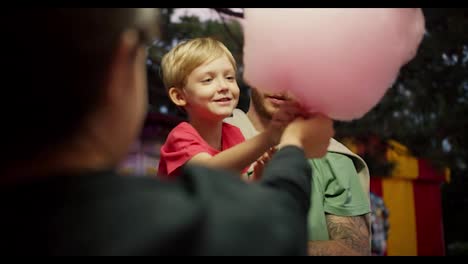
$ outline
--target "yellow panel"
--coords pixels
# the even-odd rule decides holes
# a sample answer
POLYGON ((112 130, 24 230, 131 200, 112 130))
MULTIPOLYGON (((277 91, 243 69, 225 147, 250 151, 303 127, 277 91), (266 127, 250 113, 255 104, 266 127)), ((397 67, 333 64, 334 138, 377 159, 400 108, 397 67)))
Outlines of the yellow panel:
POLYGON ((391 174, 392 177, 408 179, 416 179, 419 174, 418 161, 415 157, 411 156, 407 148, 400 144, 395 141, 390 140, 389 143, 390 146, 387 151, 387 157, 388 161, 393 162, 395 166, 391 174))
POLYGON ((354 143, 353 139, 349 138, 345 138, 340 141, 340 142, 344 145, 354 153, 358 153, 358 148, 356 144, 354 143))
POLYGON ((449 168, 445 168, 444 173, 446 182, 449 183, 451 182, 451 170, 449 168))
POLYGON ((158 170, 157 169, 155 166, 153 167, 147 167, 146 170, 146 174, 149 175, 157 175, 158 170))
POLYGON ((389 223, 390 225, 388 243, 387 254, 390 256, 417 256, 417 236, 416 229, 413 186, 411 181, 400 179, 382 179, 383 199, 389 211, 389 223))

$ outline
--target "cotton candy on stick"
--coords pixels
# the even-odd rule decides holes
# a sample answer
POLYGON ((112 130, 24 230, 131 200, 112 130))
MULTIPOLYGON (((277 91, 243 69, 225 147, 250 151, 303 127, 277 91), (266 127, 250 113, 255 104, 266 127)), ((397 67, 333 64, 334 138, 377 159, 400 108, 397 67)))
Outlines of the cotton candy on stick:
POLYGON ((262 91, 273 93, 288 91, 311 112, 321 112, 336 120, 351 120, 359 118, 369 111, 379 102, 398 76, 401 67, 410 61, 416 54, 425 32, 424 19, 421 9, 413 8, 379 8, 345 9, 338 8, 324 9, 315 8, 305 9, 294 8, 276 9, 262 9, 245 9, 244 34, 244 77, 247 83, 262 91))

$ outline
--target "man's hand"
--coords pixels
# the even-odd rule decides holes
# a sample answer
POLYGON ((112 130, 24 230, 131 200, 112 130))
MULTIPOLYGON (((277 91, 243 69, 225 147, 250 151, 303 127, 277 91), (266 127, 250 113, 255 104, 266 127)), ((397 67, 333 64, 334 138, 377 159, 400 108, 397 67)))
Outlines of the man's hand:
POLYGON ((276 146, 279 142, 285 128, 297 117, 301 114, 302 109, 299 104, 293 101, 285 101, 280 107, 276 113, 272 117, 272 119, 267 128, 266 131, 268 134, 272 146, 276 146))
POLYGON ((289 145, 297 146, 304 149, 305 153, 308 158, 319 158, 325 155, 330 142, 330 138, 334 135, 333 121, 329 118, 320 114, 316 114, 305 119, 301 117, 296 118, 284 131, 280 143, 279 148, 289 145))

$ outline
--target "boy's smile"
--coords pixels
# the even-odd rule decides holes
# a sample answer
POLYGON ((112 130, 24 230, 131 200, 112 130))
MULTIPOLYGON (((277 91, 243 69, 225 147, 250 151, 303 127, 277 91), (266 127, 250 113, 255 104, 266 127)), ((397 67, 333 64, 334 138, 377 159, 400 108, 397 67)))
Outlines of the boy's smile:
POLYGON ((213 100, 217 103, 222 106, 230 106, 233 99, 230 97, 221 97, 223 98, 213 100))

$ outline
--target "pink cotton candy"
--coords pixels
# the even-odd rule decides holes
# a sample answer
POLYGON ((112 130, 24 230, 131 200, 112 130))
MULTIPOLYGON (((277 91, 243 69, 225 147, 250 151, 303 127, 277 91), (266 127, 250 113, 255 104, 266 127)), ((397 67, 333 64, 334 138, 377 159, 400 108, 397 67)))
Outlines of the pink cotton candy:
POLYGON ((398 76, 401 67, 411 60, 416 54, 425 32, 424 17, 420 8, 379 8, 345 9, 338 8, 322 9, 317 8, 301 9, 297 8, 273 9, 260 8, 262 9, 245 9, 244 36, 244 79, 252 86, 262 91, 273 93, 288 91, 312 112, 320 112, 336 120, 353 120, 361 117, 369 111, 379 102, 398 76))

